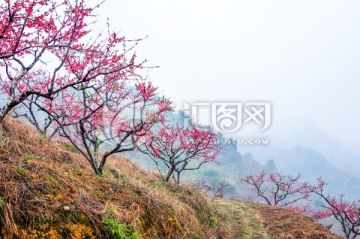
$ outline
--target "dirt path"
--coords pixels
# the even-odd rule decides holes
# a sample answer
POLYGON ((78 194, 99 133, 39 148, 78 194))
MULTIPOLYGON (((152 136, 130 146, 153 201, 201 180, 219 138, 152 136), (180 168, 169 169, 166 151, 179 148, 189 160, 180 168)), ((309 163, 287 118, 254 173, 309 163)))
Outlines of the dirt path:
POLYGON ((254 206, 250 203, 235 200, 215 199, 213 201, 213 206, 220 217, 223 221, 221 222, 227 227, 228 233, 228 238, 241 239, 268 239, 270 238, 262 227, 261 220, 254 206))

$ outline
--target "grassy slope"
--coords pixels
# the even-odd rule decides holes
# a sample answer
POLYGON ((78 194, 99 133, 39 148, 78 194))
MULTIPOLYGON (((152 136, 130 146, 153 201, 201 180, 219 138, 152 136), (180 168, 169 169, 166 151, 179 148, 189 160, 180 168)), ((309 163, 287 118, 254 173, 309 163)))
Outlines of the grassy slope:
POLYGON ((113 238, 126 239, 149 238, 153 239, 160 238, 178 239, 185 238, 337 238, 324 229, 314 224, 310 219, 283 209, 273 208, 240 201, 208 198, 204 194, 185 185, 177 186, 164 184, 156 174, 141 168, 121 157, 111 158, 102 178, 95 176, 83 158, 68 145, 58 142, 50 142, 23 124, 7 119, 0 131, 0 238, 75 238, 113 238))
POLYGON ((328 239, 337 239, 342 238, 331 233, 326 229, 321 226, 314 223, 313 220, 298 213, 279 207, 270 207, 265 205, 236 200, 214 199, 212 204, 224 225, 227 225, 228 236, 231 238, 256 239, 328 239))

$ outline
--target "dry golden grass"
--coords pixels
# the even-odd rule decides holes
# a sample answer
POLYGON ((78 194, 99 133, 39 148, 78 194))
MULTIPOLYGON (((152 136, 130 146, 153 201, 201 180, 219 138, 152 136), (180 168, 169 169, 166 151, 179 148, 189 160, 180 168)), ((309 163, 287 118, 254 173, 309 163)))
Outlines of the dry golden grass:
POLYGON ((328 230, 317 224, 311 219, 305 216, 290 210, 279 207, 271 206, 236 200, 213 199, 213 204, 221 219, 228 227, 228 234, 230 238, 255 239, 340 239, 341 237, 334 235, 328 230))
POLYGON ((103 177, 96 176, 84 158, 70 146, 61 142, 51 141, 41 136, 35 131, 21 122, 8 118, 0 126, 0 238, 8 239, 17 238, 31 239, 42 238, 50 239, 63 238, 81 239, 112 238, 105 220, 111 219, 138 233, 142 239, 152 239, 162 238, 173 239, 201 238, 212 239, 257 238, 338 238, 305 217, 287 210, 233 200, 211 199, 197 190, 186 185, 164 184, 156 173, 143 169, 125 158, 116 155, 109 159, 103 177))
POLYGON ((255 208, 257 208, 258 212, 262 219, 262 224, 267 232, 272 238, 277 239, 341 239, 341 237, 333 234, 328 230, 321 226, 317 224, 311 219, 303 215, 293 211, 278 207, 272 207, 260 205, 255 208))
POLYGON ((33 234, 41 235, 45 238, 50 238, 47 233, 51 233, 69 238, 89 238, 89 233, 100 238, 111 238, 104 222, 105 218, 110 218, 133 229, 143 238, 221 238, 221 227, 212 228, 209 221, 212 216, 212 211, 207 197, 201 193, 185 186, 165 185, 157 174, 141 168, 124 158, 116 156, 110 158, 102 178, 96 176, 84 158, 60 142, 51 142, 27 126, 13 119, 6 119, 0 131, 0 196, 3 201, 0 210, 0 230, 5 238, 34 238, 33 234), (75 225, 72 229, 69 225, 75 225))

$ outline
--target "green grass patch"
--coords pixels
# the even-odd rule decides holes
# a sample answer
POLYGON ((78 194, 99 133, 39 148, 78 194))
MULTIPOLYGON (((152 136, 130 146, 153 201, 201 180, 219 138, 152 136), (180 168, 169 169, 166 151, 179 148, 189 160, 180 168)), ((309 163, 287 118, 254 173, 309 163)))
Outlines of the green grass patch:
POLYGON ((74 153, 78 152, 78 151, 73 145, 66 142, 63 143, 63 144, 67 150, 74 153))
POLYGON ((164 187, 162 183, 163 182, 160 182, 158 181, 153 184, 159 189, 163 189, 164 187))
POLYGON ((17 168, 16 169, 16 173, 20 174, 19 175, 27 177, 28 175, 27 171, 23 168, 19 167, 17 168))
POLYGON ((23 157, 23 161, 27 162, 36 158, 36 156, 32 154, 28 155, 26 155, 23 157))
POLYGON ((218 226, 219 222, 218 221, 214 216, 211 216, 209 217, 210 227, 214 228, 218 226))
POLYGON ((256 223, 254 225, 253 223, 253 228, 258 230, 259 228, 260 230, 260 224, 256 223))
POLYGON ((106 220, 105 218, 105 223, 107 226, 108 230, 113 238, 116 239, 141 239, 139 235, 130 227, 126 225, 122 224, 119 223, 112 219, 107 218, 106 220))

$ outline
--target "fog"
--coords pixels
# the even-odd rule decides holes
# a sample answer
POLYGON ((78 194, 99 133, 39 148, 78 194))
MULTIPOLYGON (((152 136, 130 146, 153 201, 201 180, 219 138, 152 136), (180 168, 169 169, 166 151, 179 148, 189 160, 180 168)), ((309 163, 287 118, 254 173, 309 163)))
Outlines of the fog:
POLYGON ((161 68, 149 72, 152 82, 167 96, 180 106, 185 102, 242 101, 271 101, 273 106, 273 123, 268 133, 280 137, 282 131, 287 131, 305 121, 312 123, 350 149, 360 154, 360 108, 358 104, 360 100, 360 66, 360 33, 359 29, 360 15, 360 1, 310 0, 237 1, 191 0, 176 1, 170 0, 135 0, 129 1, 107 0, 99 11, 100 20, 96 23, 95 32, 106 28, 106 17, 110 18, 111 28, 130 38, 149 37, 141 43, 137 51, 139 58, 149 60, 148 65, 157 65, 161 68))

